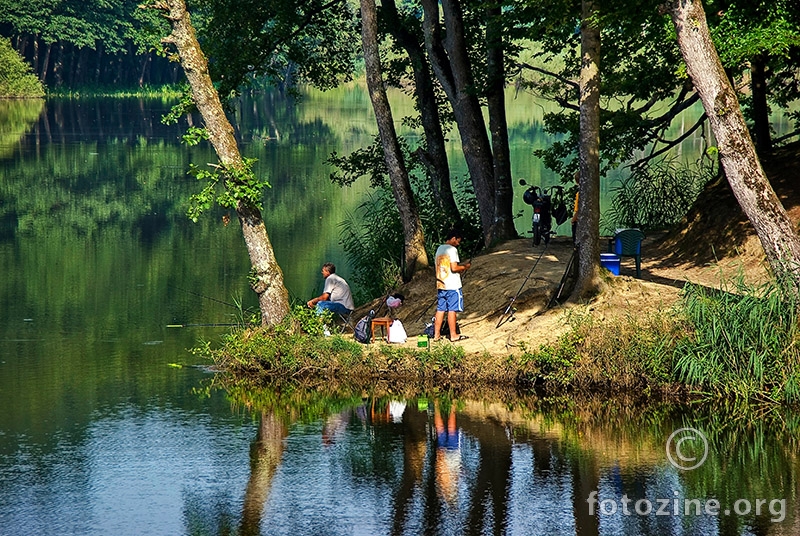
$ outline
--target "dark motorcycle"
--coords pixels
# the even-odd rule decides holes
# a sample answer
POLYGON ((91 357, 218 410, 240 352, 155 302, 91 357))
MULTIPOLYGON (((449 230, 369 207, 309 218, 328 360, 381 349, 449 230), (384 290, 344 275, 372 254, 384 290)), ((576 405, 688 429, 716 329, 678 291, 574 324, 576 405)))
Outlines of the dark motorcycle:
MULTIPOLYGON (((543 239, 546 246, 554 232, 551 228, 554 216, 558 226, 566 220, 566 207, 563 196, 563 186, 555 185, 548 188, 536 186, 529 186, 523 194, 523 201, 533 207, 532 225, 533 245, 538 246, 543 239)), ((520 185, 527 186, 525 180, 519 180, 520 185)))

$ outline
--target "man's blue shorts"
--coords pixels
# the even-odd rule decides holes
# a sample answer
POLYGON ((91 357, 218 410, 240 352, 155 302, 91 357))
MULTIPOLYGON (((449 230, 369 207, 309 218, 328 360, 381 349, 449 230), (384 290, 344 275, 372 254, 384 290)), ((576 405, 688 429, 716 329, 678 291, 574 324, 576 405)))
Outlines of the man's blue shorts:
POLYGON ((455 290, 437 290, 437 311, 446 311, 463 312, 463 298, 462 289, 455 290))

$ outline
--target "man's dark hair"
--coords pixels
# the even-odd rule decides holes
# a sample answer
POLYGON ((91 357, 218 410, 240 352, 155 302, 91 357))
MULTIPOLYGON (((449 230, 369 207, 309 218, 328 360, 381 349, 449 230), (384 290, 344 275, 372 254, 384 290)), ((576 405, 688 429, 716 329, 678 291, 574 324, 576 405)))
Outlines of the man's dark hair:
POLYGON ((448 232, 446 236, 446 241, 451 239, 452 238, 458 238, 463 239, 463 234, 460 229, 455 228, 451 228, 448 232))
POLYGON ((330 274, 334 274, 336 270, 336 268, 334 264, 329 262, 324 264, 323 264, 322 268, 327 270, 330 274))

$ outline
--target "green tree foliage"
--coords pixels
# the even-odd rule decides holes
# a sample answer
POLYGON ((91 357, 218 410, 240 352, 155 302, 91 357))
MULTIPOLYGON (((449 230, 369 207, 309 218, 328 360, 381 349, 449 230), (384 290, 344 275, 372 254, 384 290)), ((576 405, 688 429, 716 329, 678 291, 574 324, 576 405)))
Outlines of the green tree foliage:
POLYGON ((0 0, 0 35, 13 38, 14 47, 25 57, 41 80, 51 87, 63 86, 76 87, 89 85, 142 85, 148 82, 175 82, 175 71, 165 59, 158 57, 155 51, 158 42, 152 29, 160 23, 138 8, 138 0, 121 0, 110 2, 103 0, 90 0, 83 2, 60 0, 44 2, 16 2, 9 0, 0 0))
MULTIPOLYGON (((658 160, 689 135, 705 128, 705 115, 686 128, 680 136, 669 136, 669 130, 685 110, 700 101, 686 77, 685 68, 676 43, 674 28, 659 10, 661 2, 657 0, 630 0, 622 4, 604 5, 599 14, 601 28, 602 110, 601 142, 602 174, 625 163, 644 165, 658 160)), ((536 153, 548 166, 568 181, 577 167, 578 122, 576 78, 580 66, 577 4, 571 3, 535 2, 526 9, 537 9, 537 15, 522 15, 528 38, 535 42, 533 59, 522 64, 521 87, 561 104, 564 111, 546 115, 545 121, 548 131, 567 135, 564 140, 536 153)), ((798 45, 798 11, 790 8, 785 0, 763 0, 756 2, 738 0, 708 2, 709 23, 726 67, 741 87, 750 76, 754 57, 769 52, 769 96, 777 105, 784 106, 800 97, 798 90, 797 67, 800 60, 798 45)))
MULTIPOLYGON (((758 2, 719 0, 707 4, 707 18, 721 61, 741 87, 749 87, 750 91, 745 91, 739 96, 746 117, 749 121, 759 152, 770 151, 772 144, 772 133, 769 116, 772 106, 785 107, 799 99, 797 70, 800 63, 800 11, 795 3, 784 0, 762 0, 758 2)), ((778 141, 797 135, 798 131, 794 131, 778 141)), ((795 112, 795 122, 800 118, 795 112)))
POLYGON ((30 68, 12 47, 9 40, 0 38, 0 97, 42 97, 44 93, 43 87, 37 77, 32 73, 30 68))
POLYGON ((353 7, 346 0, 302 0, 298 2, 287 2, 283 0, 197 0, 192 8, 199 18, 198 27, 199 37, 209 57, 212 77, 220 82, 220 94, 225 95, 237 90, 242 84, 251 83, 260 76, 270 84, 290 90, 299 82, 307 82, 324 89, 333 87, 350 78, 355 69, 356 58, 360 50, 360 36, 353 7))

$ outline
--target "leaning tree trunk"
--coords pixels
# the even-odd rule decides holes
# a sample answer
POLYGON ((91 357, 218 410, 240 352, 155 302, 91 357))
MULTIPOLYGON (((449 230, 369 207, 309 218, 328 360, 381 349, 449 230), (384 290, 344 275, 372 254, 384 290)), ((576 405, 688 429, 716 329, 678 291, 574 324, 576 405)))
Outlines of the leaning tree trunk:
POLYGON ((361 0, 362 38, 367 85, 375 114, 383 149, 384 157, 403 228, 405 246, 404 251, 405 266, 402 279, 409 282, 416 271, 428 266, 428 261, 424 246, 424 238, 421 222, 413 196, 407 171, 394 126, 391 110, 383 83, 377 39, 378 26, 375 0, 361 0))
POLYGON ((734 91, 723 69, 709 32, 704 11, 700 0, 673 0, 670 5, 671 16, 676 29, 677 41, 687 67, 687 71, 702 101, 717 143, 721 163, 735 197, 753 226, 765 252, 768 261, 777 279, 791 283, 795 289, 800 288, 800 273, 797 268, 800 261, 800 241, 786 212, 771 186, 760 163, 734 91))
MULTIPOLYGON (((235 176, 245 168, 234 134, 233 128, 225 115, 217 92, 208 73, 207 61, 197 40, 184 0, 163 0, 155 3, 153 7, 165 12, 165 16, 172 24, 172 33, 162 41, 172 44, 177 48, 181 63, 191 88, 194 102, 203 119, 211 143, 224 169, 228 170, 226 186, 231 185, 228 181, 236 181, 235 176)), ((277 262, 259 209, 242 200, 237 200, 236 209, 251 262, 251 286, 258 296, 263 325, 273 325, 281 321, 289 312, 288 293, 284 285, 283 274, 277 262)))
POLYGON ((443 211, 447 220, 459 225, 462 219, 455 200, 451 184, 449 164, 446 150, 445 141, 432 75, 424 49, 417 36, 401 20, 394 0, 387 0, 382 5, 388 30, 398 43, 406 52, 409 58, 414 78, 414 94, 416 99, 425 138, 425 148, 418 148, 416 152, 426 168, 437 205, 443 211))
POLYGON ((583 0, 582 5, 580 95, 579 160, 580 167, 578 219, 576 233, 576 242, 578 246, 578 277, 571 298, 578 300, 587 298, 595 294, 599 288, 599 222, 600 218, 599 193, 600 79, 600 30, 595 21, 597 10, 593 0, 583 0))
POLYGON ((442 4, 445 22, 446 38, 442 39, 439 18, 439 3, 435 0, 422 0, 424 12, 423 27, 426 47, 433 72, 442 86, 451 105, 462 143, 462 150, 476 196, 484 241, 487 246, 496 238, 508 238, 500 236, 495 237, 494 226, 495 214, 494 172, 491 148, 479 100, 476 94, 467 48, 460 4, 458 0, 444 0, 442 4))
POLYGON ((494 237, 513 238, 517 237, 513 214, 513 191, 508 130, 505 102, 505 81, 506 75, 503 42, 502 11, 499 3, 486 9, 487 85, 487 103, 494 167, 494 191, 495 195, 494 224, 494 237))

